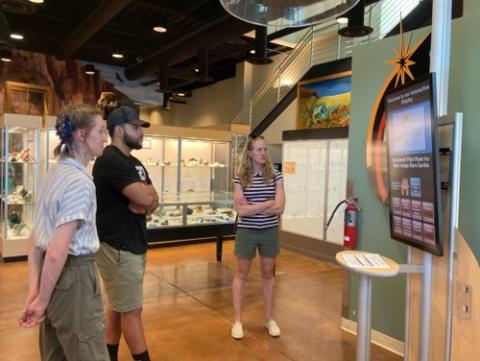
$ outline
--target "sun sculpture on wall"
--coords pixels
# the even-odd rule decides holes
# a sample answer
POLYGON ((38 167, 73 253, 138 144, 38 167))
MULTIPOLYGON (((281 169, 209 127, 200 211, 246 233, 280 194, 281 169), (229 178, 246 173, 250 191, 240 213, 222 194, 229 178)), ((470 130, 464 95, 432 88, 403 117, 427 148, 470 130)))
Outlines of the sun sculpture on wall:
POLYGON ((401 85, 405 85, 406 74, 411 80, 416 79, 409 68, 417 63, 410 59, 414 53, 414 49, 410 49, 411 42, 413 33, 410 34, 410 38, 406 47, 405 48, 405 44, 403 34, 403 25, 401 20, 400 22, 400 47, 399 51, 394 50, 395 54, 395 59, 387 61, 388 64, 394 65, 394 73, 396 73, 395 88, 398 86, 399 81, 401 81, 401 85))

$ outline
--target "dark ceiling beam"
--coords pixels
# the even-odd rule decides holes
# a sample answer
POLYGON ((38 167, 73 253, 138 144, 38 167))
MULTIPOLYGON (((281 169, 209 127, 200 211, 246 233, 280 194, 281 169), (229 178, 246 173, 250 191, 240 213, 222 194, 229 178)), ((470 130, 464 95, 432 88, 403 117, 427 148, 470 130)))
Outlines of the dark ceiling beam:
MULTIPOLYGON (((217 53, 209 56, 208 66, 210 67, 215 66, 215 64, 227 59, 244 55, 253 48, 253 42, 249 38, 250 42, 234 50, 225 51, 221 53, 217 53)), ((190 65, 182 66, 181 69, 170 68, 169 77, 192 82, 198 81, 198 74, 192 74, 192 72, 200 66, 195 62, 190 65)), ((268 46, 268 51, 273 51, 279 53, 284 53, 293 50, 285 46, 269 42, 268 46)), ((158 81, 156 78, 142 83, 143 86, 148 86, 158 81)), ((279 37, 285 34, 282 32, 271 33, 270 36, 271 40, 275 40, 275 34, 279 37)))
MULTIPOLYGON (((191 82, 198 81, 198 73, 193 76, 189 76, 194 70, 198 68, 198 64, 196 62, 188 66, 185 66, 180 69, 171 69, 169 75, 171 78, 175 78, 191 82)), ((209 60, 208 65, 211 66, 219 62, 238 55, 246 53, 250 48, 251 50, 251 45, 246 45, 242 47, 233 51, 223 52, 224 53, 209 56, 209 60)), ((147 86, 153 84, 159 80, 153 79, 142 83, 143 86, 147 86)))
POLYGON ((186 9, 179 15, 170 20, 170 24, 169 25, 181 22, 181 21, 188 20, 193 21, 191 20, 198 21, 198 19, 196 19, 191 15, 193 12, 207 3, 208 3, 208 0, 197 0, 194 5, 193 5, 187 9, 186 9))
MULTIPOLYGON (((43 26, 48 27, 52 27, 59 23, 69 26, 77 26, 78 22, 74 20, 64 17, 47 14, 41 13, 43 14, 38 14, 38 18, 43 20, 46 24, 40 24, 40 25, 36 22, 31 24, 31 28, 38 32, 38 28, 43 26)), ((136 34, 126 31, 112 28, 108 23, 103 29, 102 27, 102 32, 117 36, 122 36, 129 37, 139 40, 145 36, 136 34)))
POLYGON ((211 23, 201 27, 195 33, 191 33, 174 42, 169 46, 164 48, 145 58, 142 63, 129 66, 125 71, 126 78, 130 80, 135 80, 156 71, 160 67, 177 63, 188 59, 196 55, 199 48, 209 48, 240 36, 244 33, 250 31, 254 25, 235 19, 228 14, 211 23))
POLYGON ((136 8, 142 8, 147 9, 152 12, 163 14, 169 17, 182 17, 184 16, 192 20, 196 20, 187 12, 172 9, 172 8, 165 5, 158 4, 143 0, 135 0, 134 4, 136 8))
POLYGON ((68 58, 71 55, 96 33, 101 29, 120 12, 132 2, 132 0, 104 0, 91 14, 60 46, 57 50, 56 53, 57 58, 62 59, 68 58))

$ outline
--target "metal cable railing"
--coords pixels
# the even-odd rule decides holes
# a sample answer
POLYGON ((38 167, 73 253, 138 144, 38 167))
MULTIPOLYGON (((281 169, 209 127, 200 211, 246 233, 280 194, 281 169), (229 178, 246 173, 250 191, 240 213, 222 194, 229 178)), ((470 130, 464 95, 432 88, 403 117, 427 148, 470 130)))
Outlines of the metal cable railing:
POLYGON ((407 0, 403 1, 393 0, 383 0, 366 7, 365 12, 365 23, 375 29, 369 36, 358 38, 351 38, 339 37, 337 34, 339 26, 334 19, 311 28, 306 32, 297 45, 290 53, 278 66, 271 75, 260 87, 236 117, 232 123, 246 124, 250 125, 252 129, 260 123, 280 102, 306 73, 310 69, 315 65, 350 57, 354 47, 374 41, 382 38, 400 22, 400 13, 403 17, 418 4, 420 0, 407 0))

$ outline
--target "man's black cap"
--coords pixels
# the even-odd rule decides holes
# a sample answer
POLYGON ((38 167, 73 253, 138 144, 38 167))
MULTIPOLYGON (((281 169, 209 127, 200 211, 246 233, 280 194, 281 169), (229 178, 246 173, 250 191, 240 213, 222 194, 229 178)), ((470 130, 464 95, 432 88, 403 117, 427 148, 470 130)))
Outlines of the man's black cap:
POLYGON ((139 119, 138 113, 133 109, 127 106, 120 106, 114 110, 108 115, 107 120, 107 127, 111 127, 127 123, 134 125, 138 125, 147 128, 151 125, 149 122, 139 119))

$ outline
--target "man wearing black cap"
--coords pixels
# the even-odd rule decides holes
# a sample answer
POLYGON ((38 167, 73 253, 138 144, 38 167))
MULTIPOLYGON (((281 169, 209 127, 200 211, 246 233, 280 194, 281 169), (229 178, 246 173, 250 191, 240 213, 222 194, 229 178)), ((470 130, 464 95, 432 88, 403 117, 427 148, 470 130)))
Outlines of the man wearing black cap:
POLYGON ((140 361, 150 360, 146 345, 141 316, 143 304, 143 280, 145 269, 147 244, 146 229, 146 215, 154 211, 158 206, 158 196, 142 163, 130 154, 133 149, 142 149, 144 127, 150 127, 149 123, 139 119, 138 114, 129 107, 121 106, 110 113, 107 119, 107 127, 112 143, 104 149, 103 155, 96 159, 93 169, 93 175, 97 197, 97 227, 101 245, 97 255, 97 264, 104 283, 108 301, 106 316, 106 339, 111 361, 117 361, 119 340, 123 334, 133 358, 140 361))

